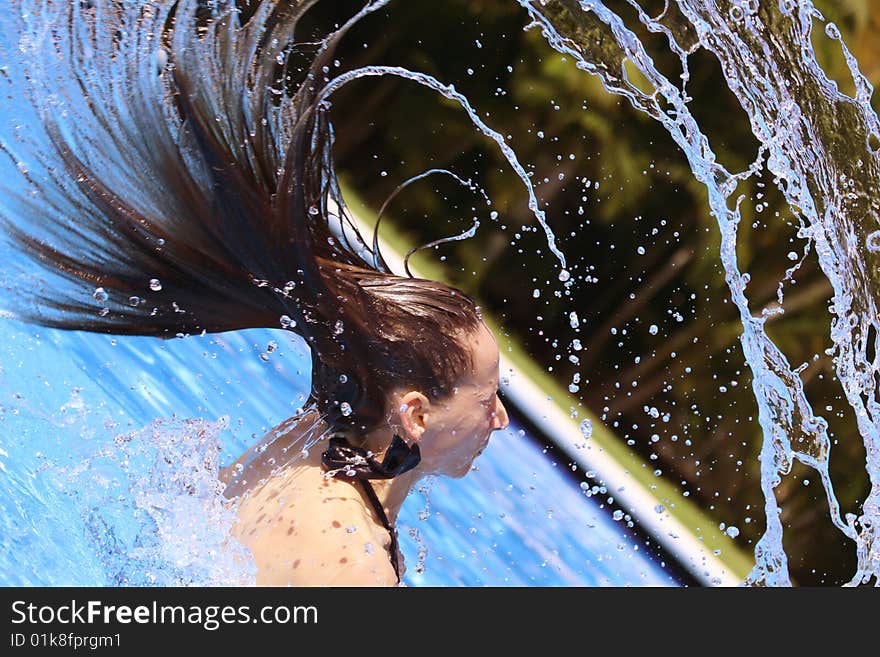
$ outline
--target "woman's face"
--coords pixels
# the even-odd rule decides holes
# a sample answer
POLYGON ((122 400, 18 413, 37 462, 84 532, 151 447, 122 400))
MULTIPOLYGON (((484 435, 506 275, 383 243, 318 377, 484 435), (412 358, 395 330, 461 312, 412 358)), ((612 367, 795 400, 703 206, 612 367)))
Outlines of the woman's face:
MULTIPOLYGON (((482 322, 477 331, 464 337, 462 341, 472 352, 473 370, 461 379, 458 386, 446 397, 426 404, 420 409, 413 409, 422 432, 418 439, 422 458, 421 467, 424 474, 442 474, 454 477, 462 477, 470 470, 473 460, 485 449, 492 431, 506 428, 508 424, 507 413, 497 394, 499 383, 499 350, 492 332, 482 322)), ((428 400, 420 395, 408 401, 422 405, 428 400)))

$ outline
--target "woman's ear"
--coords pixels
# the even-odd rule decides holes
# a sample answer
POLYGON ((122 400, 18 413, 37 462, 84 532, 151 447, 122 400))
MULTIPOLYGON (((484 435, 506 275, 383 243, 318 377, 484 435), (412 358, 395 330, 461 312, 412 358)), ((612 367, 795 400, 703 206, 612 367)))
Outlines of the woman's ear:
POLYGON ((417 391, 409 391, 401 396, 397 412, 397 418, 405 434, 402 438, 418 443, 426 429, 429 415, 430 402, 426 396, 417 391))

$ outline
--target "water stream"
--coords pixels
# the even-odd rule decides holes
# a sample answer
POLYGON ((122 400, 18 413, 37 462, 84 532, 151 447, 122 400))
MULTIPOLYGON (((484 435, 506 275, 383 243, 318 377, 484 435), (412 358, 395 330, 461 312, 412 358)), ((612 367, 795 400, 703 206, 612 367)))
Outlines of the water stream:
MULTIPOLYGON (((876 372, 878 368, 877 353, 868 342, 878 334, 876 257, 880 214, 880 121, 870 105, 872 90, 831 22, 823 25, 827 35, 841 43, 856 89, 855 98, 844 95, 818 64, 810 38, 814 25, 826 23, 810 1, 667 2, 662 12, 652 17, 632 0, 628 2, 648 30, 665 35, 682 68, 681 82, 674 83, 659 72, 641 40, 626 26, 623 19, 600 1, 520 1, 554 49, 574 58, 579 68, 600 78, 608 91, 623 96, 636 108, 661 123, 685 154, 696 178, 708 188, 710 206, 721 233, 721 260, 732 299, 739 309, 743 330, 740 340, 751 374, 765 441, 761 453, 761 484, 765 498, 766 530, 755 550, 756 564, 748 579, 752 584, 790 585, 775 489, 796 458, 817 471, 826 490, 833 523, 855 543, 859 564, 852 585, 880 577, 880 443, 876 372), (837 376, 857 419, 867 455, 866 468, 872 488, 859 513, 841 517, 828 470, 830 450, 826 419, 816 414, 805 395, 799 374, 765 332, 766 313, 753 314, 746 292, 750 277, 737 263, 737 229, 742 218, 737 184, 767 169, 802 225, 798 236, 814 246, 822 269, 834 288, 831 331, 837 376), (756 159, 746 171, 731 173, 718 161, 710 143, 687 105, 688 57, 702 47, 719 60, 728 85, 740 103, 761 146, 756 159), (632 64, 650 88, 645 90, 631 80, 624 63, 632 64)), ((782 285, 777 312, 784 312, 782 285)))

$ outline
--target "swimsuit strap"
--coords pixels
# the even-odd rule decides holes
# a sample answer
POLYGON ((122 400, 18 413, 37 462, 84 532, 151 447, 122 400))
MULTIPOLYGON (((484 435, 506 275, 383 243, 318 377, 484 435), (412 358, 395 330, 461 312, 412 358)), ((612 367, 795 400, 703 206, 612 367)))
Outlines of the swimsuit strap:
POLYGON ((322 465, 332 477, 350 481, 356 480, 360 483, 364 494, 391 537, 391 558, 393 567, 399 583, 400 579, 398 556, 397 536, 371 484, 368 479, 391 479, 417 466, 420 461, 420 453, 418 444, 409 445, 396 434, 383 459, 380 464, 370 452, 360 447, 352 446, 343 434, 330 437, 327 448, 322 454, 322 465))
POLYGON ((361 486, 364 493, 386 529, 389 533, 391 538, 391 544, 390 548, 392 565, 394 569, 398 582, 400 582, 400 576, 398 562, 398 548, 396 531, 391 525, 383 507, 380 502, 371 483, 366 479, 357 479, 361 486))

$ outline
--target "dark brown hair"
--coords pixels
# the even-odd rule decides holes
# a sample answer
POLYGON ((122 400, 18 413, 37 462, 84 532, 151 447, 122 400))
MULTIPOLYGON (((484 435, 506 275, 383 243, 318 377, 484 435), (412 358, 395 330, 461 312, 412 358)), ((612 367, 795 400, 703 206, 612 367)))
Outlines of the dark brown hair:
POLYGON ((434 398, 445 395, 471 365, 471 356, 459 340, 462 333, 476 329, 481 321, 472 298, 439 282, 393 275, 379 253, 369 248, 346 213, 334 172, 329 104, 322 97, 334 45, 349 26, 345 25, 320 43, 311 65, 297 76, 293 70, 294 27, 312 2, 256 3, 246 20, 231 1, 206 9, 204 3, 164 0, 146 8, 97 9, 78 1, 56 10, 53 28, 70 47, 70 68, 36 82, 29 97, 41 114, 49 147, 41 152, 47 176, 37 181, 41 202, 32 201, 1 217, 6 233, 55 278, 41 289, 17 289, 15 315, 29 322, 66 329, 165 337, 257 327, 284 327, 304 337, 312 353, 312 399, 333 429, 359 433, 376 427, 384 417, 387 391, 396 386, 414 386, 434 398), (89 112, 73 101, 63 124, 42 98, 50 90, 79 89, 89 112), (161 52, 137 47, 149 29, 161 52), (86 67, 83 62, 85 40, 95 53, 86 67), (85 23, 85 37, 73 27, 85 23))

